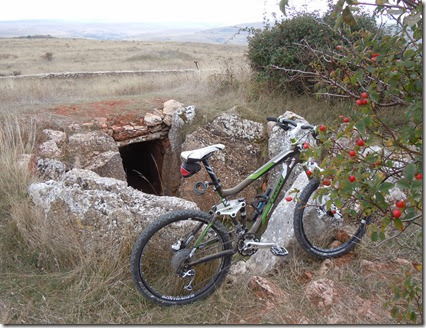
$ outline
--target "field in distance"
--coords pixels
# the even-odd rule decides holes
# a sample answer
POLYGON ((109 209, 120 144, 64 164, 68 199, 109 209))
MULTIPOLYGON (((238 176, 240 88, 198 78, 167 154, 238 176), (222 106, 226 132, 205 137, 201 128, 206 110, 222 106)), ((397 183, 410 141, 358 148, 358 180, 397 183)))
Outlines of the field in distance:
POLYGON ((222 66, 225 60, 236 60, 243 61, 243 56, 248 47, 239 45, 184 42, 128 41, 95 40, 83 39, 41 38, 14 38, 12 39, 0 39, 0 76, 57 72, 96 71, 147 70, 196 69, 196 61, 200 70, 216 69, 222 66))

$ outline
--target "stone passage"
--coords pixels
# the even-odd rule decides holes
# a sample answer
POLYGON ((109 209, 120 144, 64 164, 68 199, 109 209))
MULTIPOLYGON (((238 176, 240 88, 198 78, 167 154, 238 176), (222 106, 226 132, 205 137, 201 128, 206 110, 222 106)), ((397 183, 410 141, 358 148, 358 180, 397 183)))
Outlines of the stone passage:
POLYGON ((162 176, 163 164, 163 160, 165 152, 165 146, 166 140, 157 139, 148 141, 128 144, 119 148, 123 164, 124 169, 126 173, 128 185, 143 192, 157 195, 161 195, 163 192, 162 176))

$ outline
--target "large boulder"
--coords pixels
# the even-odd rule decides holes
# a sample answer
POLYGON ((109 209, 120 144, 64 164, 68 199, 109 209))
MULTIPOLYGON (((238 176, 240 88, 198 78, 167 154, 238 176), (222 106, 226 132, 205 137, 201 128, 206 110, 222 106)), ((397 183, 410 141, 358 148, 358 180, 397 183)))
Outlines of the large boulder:
POLYGON ((113 234, 115 240, 122 240, 128 233, 135 235, 160 216, 170 211, 180 209, 198 209, 194 203, 174 197, 162 197, 144 193, 127 186, 126 182, 111 178, 101 177, 92 171, 79 169, 73 169, 63 175, 59 181, 50 180, 42 183, 34 183, 29 186, 29 194, 36 205, 41 208, 45 215, 45 220, 62 220, 75 225, 76 229, 81 233, 82 240, 88 248, 95 246, 104 236, 113 234))
MULTIPOLYGON (((261 238, 260 242, 273 242, 280 246, 287 248, 294 241, 293 214, 296 203, 294 202, 281 201, 276 207, 270 218, 266 229, 261 238)), ((259 249, 247 262, 247 267, 252 274, 267 274, 271 272, 285 260, 285 258, 275 256, 267 249, 259 249)), ((305 173, 301 173, 285 194, 286 198, 293 189, 302 190, 305 185, 309 182, 305 173)))
MULTIPOLYGON (((268 125, 269 138, 268 141, 268 154, 270 159, 277 155, 284 150, 288 150, 292 148, 291 138, 292 134, 291 130, 286 131, 281 128, 274 122, 269 122, 268 125)), ((310 124, 304 118, 290 111, 286 111, 281 117, 298 122, 305 124, 310 124)), ((301 139, 307 142, 312 145, 315 145, 315 141, 313 137, 305 130, 301 130, 295 135, 294 135, 296 139, 301 139)), ((294 182, 297 177, 302 171, 301 166, 296 166, 285 185, 283 190, 287 190, 290 185, 294 182)), ((269 175, 269 183, 272 184, 277 178, 280 173, 281 167, 277 167, 272 170, 269 175)))
POLYGON ((67 149, 68 157, 72 167, 92 170, 102 176, 109 177, 121 180, 126 181, 126 176, 121 158, 118 147, 114 139, 106 133, 99 131, 93 131, 95 132, 83 133, 78 133, 70 136, 67 149))
MULTIPOLYGON (((301 190, 307 185, 309 181, 301 165, 296 165, 283 188, 282 197, 279 198, 278 204, 274 210, 270 218, 266 229, 261 238, 261 242, 273 242, 280 246, 287 248, 295 241, 293 225, 293 219, 295 202, 287 202, 284 198, 290 195, 291 191, 296 189, 301 190)), ((281 152, 292 148, 291 138, 292 136, 314 145, 315 141, 311 135, 308 135, 306 130, 301 131, 295 135, 289 131, 285 131, 274 123, 270 122, 268 127, 269 133, 268 147, 269 157, 271 158, 277 155, 281 152)), ((267 249, 259 249, 247 262, 247 269, 253 274, 267 274, 271 272, 285 260, 285 258, 275 256, 267 249)), ((288 111, 282 115, 282 117, 306 124, 310 124, 304 118, 292 112, 288 111)), ((281 167, 277 167, 271 171, 268 183, 272 185, 280 173, 281 167)))

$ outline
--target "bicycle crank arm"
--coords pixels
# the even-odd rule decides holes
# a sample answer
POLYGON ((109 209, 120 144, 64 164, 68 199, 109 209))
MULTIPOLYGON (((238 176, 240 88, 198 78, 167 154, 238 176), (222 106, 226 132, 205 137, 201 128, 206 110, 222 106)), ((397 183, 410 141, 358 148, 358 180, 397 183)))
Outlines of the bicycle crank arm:
POLYGON ((232 250, 227 250, 218 253, 207 256, 186 264, 188 266, 194 266, 198 264, 210 261, 218 258, 223 257, 229 256, 235 254, 236 252, 232 250))
POLYGON ((277 245, 274 243, 268 243, 260 242, 250 241, 246 243, 246 246, 255 246, 259 248, 269 248, 277 245))

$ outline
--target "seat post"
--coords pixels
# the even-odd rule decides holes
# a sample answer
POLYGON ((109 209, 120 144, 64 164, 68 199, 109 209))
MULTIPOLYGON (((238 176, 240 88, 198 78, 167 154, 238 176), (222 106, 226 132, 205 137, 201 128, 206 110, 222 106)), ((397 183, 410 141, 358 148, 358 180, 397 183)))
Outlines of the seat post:
POLYGON ((222 187, 220 183, 220 181, 216 176, 213 170, 208 161, 208 158, 204 158, 202 161, 202 162, 204 165, 208 174, 209 174, 210 178, 211 179, 215 189, 219 194, 221 198, 223 198, 222 193, 222 187))

